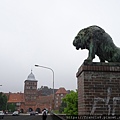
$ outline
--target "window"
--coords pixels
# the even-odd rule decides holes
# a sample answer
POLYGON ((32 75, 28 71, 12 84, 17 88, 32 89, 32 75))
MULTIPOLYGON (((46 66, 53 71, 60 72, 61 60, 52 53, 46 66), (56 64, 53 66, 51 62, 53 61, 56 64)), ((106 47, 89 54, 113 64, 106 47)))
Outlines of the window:
POLYGON ((20 103, 16 103, 17 106, 20 106, 22 104, 20 103))
POLYGON ((61 101, 63 98, 64 97, 61 97, 61 101))

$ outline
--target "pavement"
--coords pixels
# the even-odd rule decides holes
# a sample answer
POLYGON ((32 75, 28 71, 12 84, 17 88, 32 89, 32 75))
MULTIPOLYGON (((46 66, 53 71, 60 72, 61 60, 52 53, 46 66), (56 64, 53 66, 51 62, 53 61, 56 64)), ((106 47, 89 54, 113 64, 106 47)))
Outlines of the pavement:
MULTIPOLYGON (((42 120, 42 115, 34 115, 36 116, 24 115, 23 114, 18 116, 6 115, 3 117, 5 118, 0 120, 42 120)), ((47 119, 45 120, 53 120, 51 115, 47 115, 47 119)))

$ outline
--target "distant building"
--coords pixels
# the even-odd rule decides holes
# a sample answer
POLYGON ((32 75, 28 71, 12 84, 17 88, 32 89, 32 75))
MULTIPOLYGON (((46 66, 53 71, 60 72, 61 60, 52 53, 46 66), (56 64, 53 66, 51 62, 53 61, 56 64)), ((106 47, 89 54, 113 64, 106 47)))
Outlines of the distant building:
POLYGON ((37 89, 37 82, 38 82, 35 78, 34 74, 33 74, 31 70, 31 73, 28 75, 27 80, 24 81, 24 93, 18 93, 20 92, 16 93, 6 93, 6 94, 8 98, 8 103, 15 103, 16 105, 16 110, 18 110, 22 112, 26 112, 35 111, 41 112, 43 110, 41 109, 47 108, 49 110, 53 109, 54 106, 54 109, 58 110, 60 106, 62 99, 69 91, 66 91, 65 88, 54 89, 55 95, 55 101, 53 101, 53 89, 49 88, 46 86, 40 86, 42 87, 37 89))
POLYGON ((16 110, 20 110, 20 108, 23 113, 23 109, 21 109, 21 106, 24 106, 25 101, 24 97, 24 93, 18 93, 20 92, 16 93, 14 93, 8 92, 10 93, 6 94, 8 98, 7 104, 8 103, 14 103, 16 106, 16 110))
POLYGON ((26 81, 25 79, 24 86, 24 95, 25 101, 24 110, 27 111, 32 111, 36 109, 36 105, 37 93, 37 82, 38 82, 35 78, 35 77, 32 72, 32 70, 30 74, 27 79, 26 81))
MULTIPOLYGON (((48 88, 48 86, 41 86, 41 88, 37 88, 39 89, 37 91, 38 95, 44 96, 47 96, 53 94, 53 89, 52 88, 48 88)), ((54 93, 55 92, 59 89, 54 89, 54 93)))
POLYGON ((59 110, 60 106, 62 102, 62 99, 66 96, 67 92, 65 89, 66 88, 60 87, 62 88, 59 88, 55 94, 55 109, 58 110, 59 110))

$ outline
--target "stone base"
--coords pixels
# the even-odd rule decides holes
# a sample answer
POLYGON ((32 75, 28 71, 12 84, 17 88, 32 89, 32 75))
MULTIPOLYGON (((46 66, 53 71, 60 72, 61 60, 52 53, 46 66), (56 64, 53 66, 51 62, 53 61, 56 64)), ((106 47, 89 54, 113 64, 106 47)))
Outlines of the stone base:
POLYGON ((78 84, 78 114, 81 115, 120 115, 120 63, 97 63, 94 62, 90 63, 83 63, 83 64, 79 69, 76 75, 77 76, 78 84))

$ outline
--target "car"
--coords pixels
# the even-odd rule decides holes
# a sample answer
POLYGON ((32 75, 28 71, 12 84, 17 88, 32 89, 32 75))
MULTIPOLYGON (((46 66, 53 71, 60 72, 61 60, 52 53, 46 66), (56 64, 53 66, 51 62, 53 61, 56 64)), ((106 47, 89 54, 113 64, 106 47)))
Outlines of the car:
POLYGON ((4 112, 2 111, 0 111, 0 119, 3 119, 4 117, 4 112))
POLYGON ((36 111, 35 114, 38 114, 38 111, 36 111))
POLYGON ((31 111, 30 114, 31 115, 36 115, 36 112, 35 111, 31 111))
POLYGON ((12 115, 13 116, 18 116, 19 115, 19 111, 14 111, 12 115))

